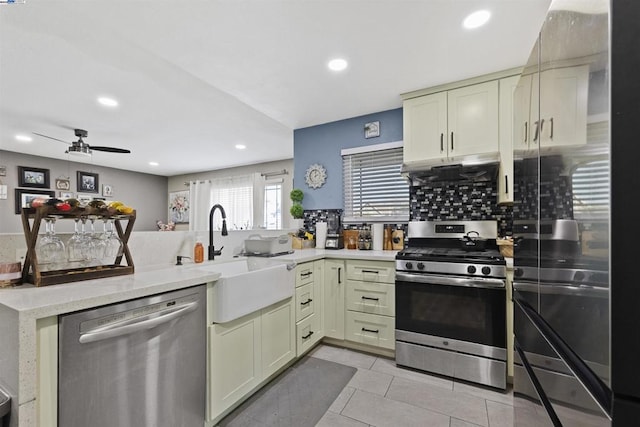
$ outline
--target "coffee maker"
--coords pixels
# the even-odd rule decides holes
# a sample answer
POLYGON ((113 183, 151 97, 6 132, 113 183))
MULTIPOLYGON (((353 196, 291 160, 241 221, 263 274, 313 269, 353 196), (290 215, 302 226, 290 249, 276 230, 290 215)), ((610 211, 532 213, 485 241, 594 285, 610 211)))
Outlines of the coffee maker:
POLYGON ((325 245, 325 249, 340 249, 344 248, 344 243, 342 234, 341 215, 339 211, 329 212, 327 218, 327 235, 325 245))

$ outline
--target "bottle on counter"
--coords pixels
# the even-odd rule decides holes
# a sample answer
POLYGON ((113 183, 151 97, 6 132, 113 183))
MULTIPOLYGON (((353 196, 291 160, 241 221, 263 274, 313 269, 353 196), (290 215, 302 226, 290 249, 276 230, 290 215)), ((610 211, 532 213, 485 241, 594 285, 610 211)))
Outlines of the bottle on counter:
POLYGON ((204 259, 204 249, 203 244, 199 241, 197 241, 194 248, 194 256, 193 258, 195 263, 202 263, 204 259))

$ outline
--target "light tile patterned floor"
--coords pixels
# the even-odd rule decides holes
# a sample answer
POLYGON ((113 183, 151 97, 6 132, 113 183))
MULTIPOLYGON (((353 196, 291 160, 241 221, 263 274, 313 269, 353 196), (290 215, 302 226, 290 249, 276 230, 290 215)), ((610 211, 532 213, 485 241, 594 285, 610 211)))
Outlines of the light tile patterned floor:
POLYGON ((511 390, 504 392, 397 367, 393 360, 346 349, 325 345, 320 345, 309 353, 310 356, 327 360, 358 368, 358 371, 336 399, 316 427, 385 427, 424 426, 433 427, 508 427, 513 426, 513 396, 511 390))

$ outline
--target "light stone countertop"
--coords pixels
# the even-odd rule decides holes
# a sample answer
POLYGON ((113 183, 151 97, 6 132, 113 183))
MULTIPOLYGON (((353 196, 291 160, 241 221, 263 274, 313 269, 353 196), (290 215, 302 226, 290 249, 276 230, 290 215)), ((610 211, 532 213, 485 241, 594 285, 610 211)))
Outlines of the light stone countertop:
POLYGON ((37 287, 27 284, 12 288, 0 289, 0 304, 25 316, 37 319, 70 312, 166 292, 215 281, 220 277, 220 273, 192 268, 181 268, 177 266, 148 267, 142 268, 133 274, 37 287))
POLYGON ((396 251, 383 251, 348 249, 341 249, 337 250, 329 249, 298 249, 291 254, 287 254, 272 258, 275 260, 293 261, 297 263, 301 263, 321 259, 350 259, 361 260, 384 261, 395 261, 396 251))

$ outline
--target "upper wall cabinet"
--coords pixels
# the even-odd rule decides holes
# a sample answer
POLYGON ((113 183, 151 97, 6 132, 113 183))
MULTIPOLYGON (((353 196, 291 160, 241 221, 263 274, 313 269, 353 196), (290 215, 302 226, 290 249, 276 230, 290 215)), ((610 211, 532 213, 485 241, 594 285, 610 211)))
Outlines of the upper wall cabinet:
POLYGON ((424 164, 430 166, 454 162, 464 156, 486 153, 497 153, 499 149, 498 140, 498 80, 404 100, 403 106, 404 122, 403 126, 404 154, 404 163, 409 166, 424 164))
POLYGON ((581 145, 586 143, 586 126, 589 70, 588 66, 576 66, 572 67, 556 68, 532 74, 522 76, 514 93, 514 151, 523 150, 540 149, 544 151, 552 151, 554 147, 581 145), (540 93, 544 93, 544 97, 540 97, 540 93))

